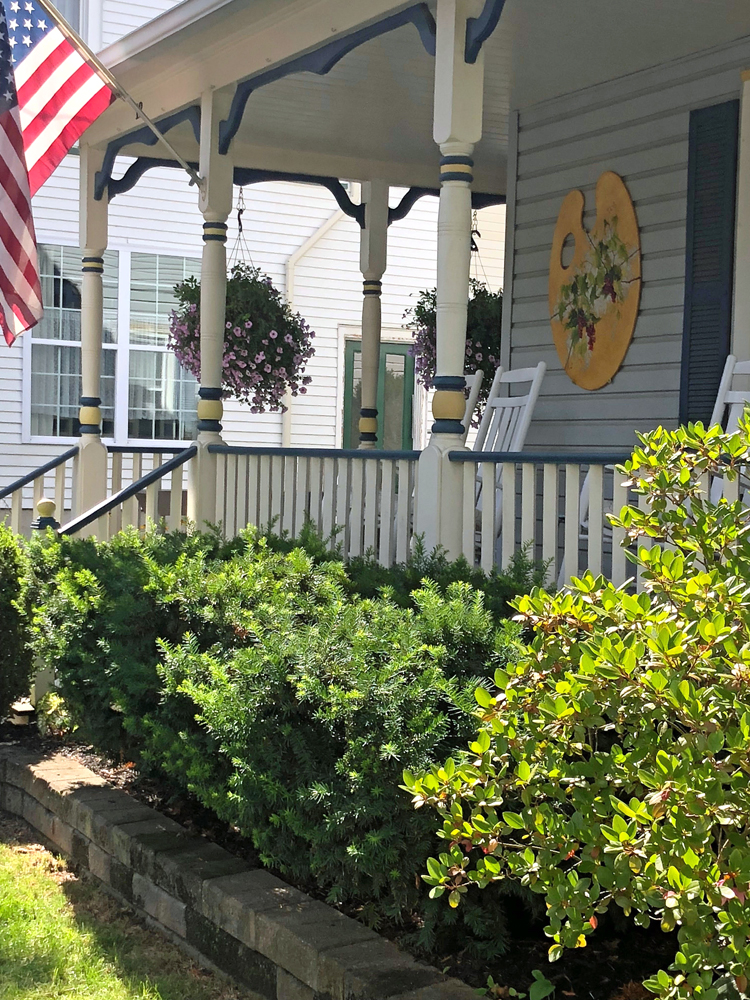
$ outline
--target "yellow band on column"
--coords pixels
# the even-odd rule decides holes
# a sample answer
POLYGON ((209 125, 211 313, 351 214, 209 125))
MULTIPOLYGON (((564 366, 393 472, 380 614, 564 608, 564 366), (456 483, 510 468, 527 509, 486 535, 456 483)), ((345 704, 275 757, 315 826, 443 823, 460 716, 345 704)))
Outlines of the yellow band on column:
POLYGON ((377 434, 378 426, 377 418, 364 417, 360 417, 358 428, 360 433, 377 434))
POLYGON ((221 421, 223 414, 223 403, 219 400, 215 400, 199 399, 197 407, 197 415, 199 420, 212 420, 221 421))
POLYGON ((433 416, 438 420, 460 420, 464 417, 466 406, 466 400, 463 392, 459 391, 437 390, 433 398, 432 407, 433 416))
POLYGON ((90 425, 92 426, 101 424, 101 411, 99 407, 84 406, 79 409, 79 422, 83 425, 90 425))

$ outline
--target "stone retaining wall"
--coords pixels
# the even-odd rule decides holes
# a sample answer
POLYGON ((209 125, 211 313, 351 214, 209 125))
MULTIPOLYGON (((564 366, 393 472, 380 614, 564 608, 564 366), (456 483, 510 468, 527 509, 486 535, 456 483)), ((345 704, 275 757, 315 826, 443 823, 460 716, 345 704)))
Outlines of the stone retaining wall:
POLYGON ((176 938, 248 988, 257 1000, 469 1000, 477 995, 468 986, 412 959, 365 926, 295 889, 264 870, 252 868, 217 845, 189 833, 177 823, 138 802, 75 761, 60 755, 44 758, 14 746, 0 746, 0 808, 22 817, 65 855, 87 869, 107 887, 176 938))

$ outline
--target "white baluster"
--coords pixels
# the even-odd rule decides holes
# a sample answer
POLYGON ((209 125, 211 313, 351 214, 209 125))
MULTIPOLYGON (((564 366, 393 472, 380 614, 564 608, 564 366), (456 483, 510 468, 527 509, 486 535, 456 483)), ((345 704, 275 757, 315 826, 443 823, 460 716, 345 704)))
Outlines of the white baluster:
POLYGON ((65 501, 66 481, 67 463, 63 463, 56 468, 55 473, 55 490, 54 495, 56 506, 56 518, 61 524, 65 522, 65 501))
POLYGON ((462 552, 470 566, 474 566, 476 562, 476 466, 474 462, 463 462, 462 523, 462 552))
POLYGON ((247 472, 246 476, 247 490, 247 506, 245 518, 245 523, 256 526, 260 523, 259 514, 259 509, 260 503, 259 496, 260 476, 259 478, 260 462, 260 458, 256 455, 246 456, 247 472))
POLYGON ((501 532, 502 568, 507 569, 511 564, 515 548, 516 483, 516 465, 512 462, 505 462, 502 466, 502 515, 501 532))
POLYGON ((170 506, 167 524, 170 531, 179 531, 182 526, 183 477, 185 466, 182 465, 172 471, 171 475, 170 494, 170 506))
POLYGON ((393 460, 384 460, 382 464, 381 477, 380 530, 378 557, 380 564, 387 567, 391 565, 393 560, 392 543, 394 536, 394 468, 395 464, 393 460))
POLYGON ((577 577, 579 572, 578 562, 580 527, 579 522, 580 498, 580 466, 572 464, 565 464, 565 497, 564 520, 564 582, 568 584, 572 577, 577 577))
POLYGON ((400 459, 397 463, 397 474, 396 525, 396 563, 406 563, 409 553, 411 539, 410 532, 412 521, 411 503, 414 492, 417 467, 416 463, 400 459))
POLYGON ((495 492, 491 485, 495 482, 496 466, 492 463, 482 463, 482 481, 484 485, 481 524, 481 554, 480 565, 484 572, 489 574, 492 570, 495 562, 496 525, 495 502, 495 492))
POLYGON ((317 533, 321 533, 322 529, 322 459, 318 457, 311 457, 309 460, 308 479, 309 495, 309 516, 317 533))
POLYGON ((322 476, 322 507, 321 534, 325 542, 330 538, 335 522, 335 503, 336 459, 326 457, 323 461, 322 476))
POLYGON ((11 529, 15 534, 20 534, 21 528, 21 518, 23 493, 23 489, 18 489, 11 495, 11 529))
MULTIPOLYGON (((617 587, 622 586, 628 578, 628 563, 625 552, 625 530, 618 527, 613 527, 612 554, 612 566, 611 575, 612 583, 617 587)), ((628 494, 627 487, 623 485, 623 475, 615 471, 613 489, 613 513, 619 516, 621 509, 628 503, 628 494)))
MULTIPOLYGON (((522 467, 521 510, 521 542, 523 546, 530 541, 534 542, 536 534, 536 483, 535 466, 531 463, 524 463, 522 467)), ((530 558, 534 557, 534 544, 530 548, 530 558)))
POLYGON ((587 556, 587 567, 594 576, 599 576, 602 571, 603 538, 604 530, 603 507, 603 474, 604 470, 602 465, 594 464, 589 467, 588 476, 588 526, 587 537, 588 541, 587 556))
POLYGON ((545 464, 543 468, 542 537, 542 558, 544 563, 549 563, 549 568, 547 574, 547 581, 556 581, 557 577, 558 503, 558 467, 554 464, 545 464))
POLYGON ((349 511, 348 523, 349 546, 348 555, 352 558, 362 555, 362 541, 364 512, 363 495, 364 473, 362 459, 352 459, 351 478, 351 505, 349 511))
POLYGON ((296 470, 295 501, 294 538, 299 538, 305 523, 308 506, 308 485, 309 463, 308 457, 297 457, 296 470))
POLYGON ((341 545, 343 554, 347 554, 349 550, 349 535, 348 528, 350 521, 350 509, 351 505, 350 492, 351 473, 352 459, 337 459, 336 498, 334 520, 334 525, 338 529, 332 542, 332 548, 341 545))
POLYGON ((267 455, 261 455, 259 462, 259 507, 257 525, 262 529, 267 529, 271 515, 271 457, 267 455))
POLYGON ((375 551, 378 525, 378 481, 380 461, 372 459, 364 462, 364 504, 363 508, 364 526, 364 548, 365 552, 375 551))
POLYGON ((237 455, 236 486, 235 529, 235 536, 241 530, 247 526, 249 520, 248 511, 248 459, 246 455, 237 455))
POLYGON ((283 507, 281 528, 294 538, 295 532, 295 504, 297 489, 297 462, 295 456, 285 456, 283 470, 283 507))
POLYGON ((282 523, 282 515, 284 504, 284 473, 286 460, 285 456, 268 456, 271 464, 270 473, 271 490, 270 503, 270 518, 267 526, 273 525, 273 532, 281 533, 282 523))

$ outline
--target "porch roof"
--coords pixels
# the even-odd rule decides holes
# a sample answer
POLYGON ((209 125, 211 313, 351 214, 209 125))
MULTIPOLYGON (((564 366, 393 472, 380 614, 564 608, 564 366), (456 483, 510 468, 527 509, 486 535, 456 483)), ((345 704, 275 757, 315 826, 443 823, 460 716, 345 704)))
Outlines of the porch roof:
MULTIPOLYGON (((432 138, 433 57, 427 51, 421 17, 436 5, 388 0, 187 0, 104 50, 101 57, 123 84, 155 119, 200 103, 200 94, 210 88, 225 92, 229 102, 239 81, 255 78, 261 83, 294 60, 297 71, 262 85, 251 94, 230 148, 235 166, 366 180, 380 176, 394 185, 438 187, 438 158, 432 138), (327 62, 319 56, 363 39, 322 76, 303 67, 327 62)), ((484 137, 475 150, 475 191, 505 194, 509 111, 565 94, 750 34, 750 4, 742 0, 630 0, 626 8, 616 0, 506 0, 498 28, 486 43, 484 137)), ((132 112, 119 101, 89 129, 85 142, 101 147, 134 128, 132 112)), ((185 159, 198 160, 197 132, 186 119, 170 130, 169 138, 185 159)), ((134 144, 123 148, 128 155, 163 157, 159 147, 134 144)), ((487 8, 503 7, 502 0, 486 0, 487 8)))

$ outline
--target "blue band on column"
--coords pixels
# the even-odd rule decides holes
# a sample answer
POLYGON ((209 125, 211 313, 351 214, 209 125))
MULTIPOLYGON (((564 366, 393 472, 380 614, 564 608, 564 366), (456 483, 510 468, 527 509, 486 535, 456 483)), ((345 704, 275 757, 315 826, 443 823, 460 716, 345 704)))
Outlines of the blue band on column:
POLYGON ((432 387, 437 390, 446 391, 464 391, 466 387, 466 380, 464 376, 434 376, 432 382, 432 387))
POLYGON ((378 410, 374 408, 360 408, 360 416, 363 418, 377 418, 378 414, 378 410))
POLYGON ((221 401, 223 397, 223 390, 219 388, 201 386, 198 394, 201 399, 210 400, 221 401))
POLYGON ((464 426, 460 421, 452 420, 436 420, 432 426, 432 433, 446 433, 463 435, 464 431, 464 426))
POLYGON ((214 420, 199 420, 197 423, 197 427, 198 431, 212 431, 220 433, 222 429, 222 425, 221 422, 214 420))
POLYGON ((103 273, 104 267, 103 257, 94 256, 82 257, 82 271, 84 272, 103 273))
POLYGON ((81 424, 79 427, 79 434, 92 434, 99 435, 101 431, 100 425, 86 424, 81 424))
POLYGON ((79 399, 79 406, 84 407, 99 407, 101 404, 101 399, 98 397, 91 397, 81 396, 79 399))
POLYGON ((204 242, 217 241, 226 242, 227 236, 227 224, 220 222, 208 222, 203 224, 203 238, 204 242))

